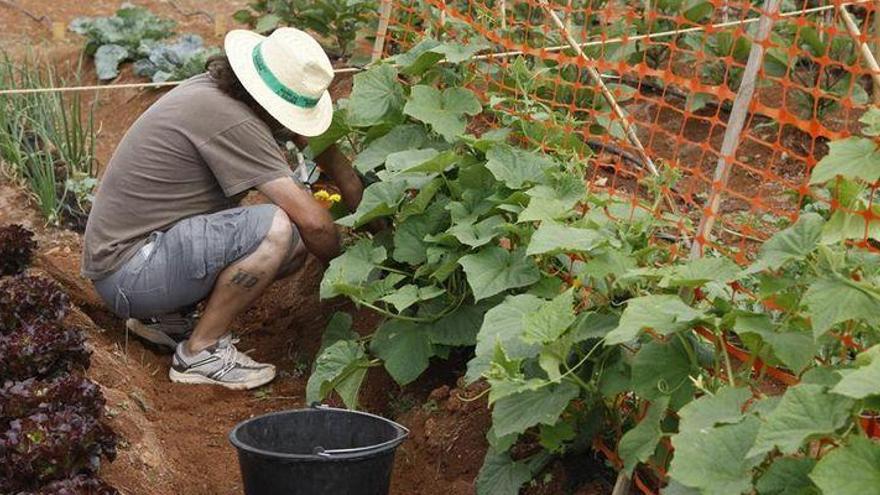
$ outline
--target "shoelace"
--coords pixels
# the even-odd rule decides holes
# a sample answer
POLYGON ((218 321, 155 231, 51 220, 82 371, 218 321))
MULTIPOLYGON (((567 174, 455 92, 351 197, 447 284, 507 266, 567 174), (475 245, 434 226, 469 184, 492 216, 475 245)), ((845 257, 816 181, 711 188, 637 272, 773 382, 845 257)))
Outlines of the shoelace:
POLYGON ((222 362, 223 364, 219 373, 217 374, 221 377, 225 375, 235 367, 238 361, 236 360, 238 352, 234 345, 233 346, 231 343, 223 348, 222 362))

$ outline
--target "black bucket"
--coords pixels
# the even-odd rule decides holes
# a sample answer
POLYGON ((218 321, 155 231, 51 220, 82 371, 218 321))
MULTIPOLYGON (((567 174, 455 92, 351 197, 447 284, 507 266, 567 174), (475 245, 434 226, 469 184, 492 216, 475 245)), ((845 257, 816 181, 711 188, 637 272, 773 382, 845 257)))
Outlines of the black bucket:
POLYGON ((245 495, 388 495, 395 450, 410 433, 405 427, 379 416, 350 410, 318 406, 309 409, 277 412, 249 419, 237 425, 230 433, 230 441, 237 449, 245 495))

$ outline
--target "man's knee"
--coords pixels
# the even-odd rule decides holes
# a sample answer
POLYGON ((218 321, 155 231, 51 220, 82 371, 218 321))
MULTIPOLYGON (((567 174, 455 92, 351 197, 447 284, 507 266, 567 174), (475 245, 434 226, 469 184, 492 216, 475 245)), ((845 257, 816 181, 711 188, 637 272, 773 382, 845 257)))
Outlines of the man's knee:
POLYGON ((274 207, 275 211, 270 227, 263 241, 263 243, 268 245, 279 257, 286 258, 295 240, 295 230, 286 213, 280 207, 274 207))

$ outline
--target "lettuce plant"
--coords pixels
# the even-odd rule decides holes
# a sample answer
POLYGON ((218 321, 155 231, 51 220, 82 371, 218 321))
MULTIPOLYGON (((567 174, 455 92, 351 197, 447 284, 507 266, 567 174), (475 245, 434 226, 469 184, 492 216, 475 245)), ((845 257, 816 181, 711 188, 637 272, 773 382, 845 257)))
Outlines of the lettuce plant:
POLYGON ((53 481, 47 484, 35 491, 23 493, 19 495, 118 495, 119 491, 109 485, 100 479, 90 475, 77 475, 65 479, 53 481))
POLYGON ((23 271, 31 262, 36 243, 33 239, 34 233, 17 224, 12 224, 0 228, 0 276, 15 275, 23 271))
POLYGON ((60 375, 46 379, 32 377, 22 381, 7 381, 0 389, 0 427, 7 426, 10 421, 38 413, 49 413, 63 409, 72 409, 84 416, 101 417, 105 401, 99 387, 80 373, 75 372, 60 375))
POLYGON ((113 16, 92 18, 88 17, 77 18, 70 25, 71 30, 86 37, 85 53, 94 57, 99 80, 109 80, 119 76, 119 65, 130 60, 135 62, 135 75, 153 78, 154 82, 181 80, 204 71, 205 60, 217 50, 205 48, 201 37, 192 34, 183 36, 170 44, 163 41, 174 35, 174 21, 159 18, 147 9, 126 4, 113 16))
POLYGON ((11 421, 8 430, 0 435, 0 483, 0 491, 6 493, 34 489, 47 482, 64 479, 80 474, 91 474, 97 472, 102 458, 113 461, 116 454, 116 436, 104 422, 94 416, 84 415, 71 408, 64 408, 57 411, 46 413, 39 412, 24 418, 11 421))
POLYGON ((22 274, 17 276, 0 281, 0 335, 10 332, 25 323, 46 322, 56 323, 61 321, 67 314, 69 307, 69 298, 53 280, 47 278, 22 274))
POLYGON ((20 380, 35 376, 45 376, 56 373, 81 368, 87 368, 89 364, 90 351, 86 345, 82 332, 57 322, 38 321, 34 323, 23 323, 16 329, 8 333, 0 335, 0 375, 15 380, 20 380))

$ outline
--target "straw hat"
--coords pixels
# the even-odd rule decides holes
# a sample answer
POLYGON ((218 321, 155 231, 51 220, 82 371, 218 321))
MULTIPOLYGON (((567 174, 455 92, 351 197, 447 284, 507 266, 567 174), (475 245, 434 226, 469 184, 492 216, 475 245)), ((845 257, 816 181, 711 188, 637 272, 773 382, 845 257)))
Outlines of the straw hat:
POLYGON ((245 89, 266 111, 288 129, 303 136, 316 136, 322 134, 330 125, 333 112, 331 99, 327 89, 334 76, 333 68, 326 54, 316 40, 306 33, 294 28, 284 27, 276 30, 267 37, 245 30, 232 30, 225 36, 225 51, 233 70, 245 89))

